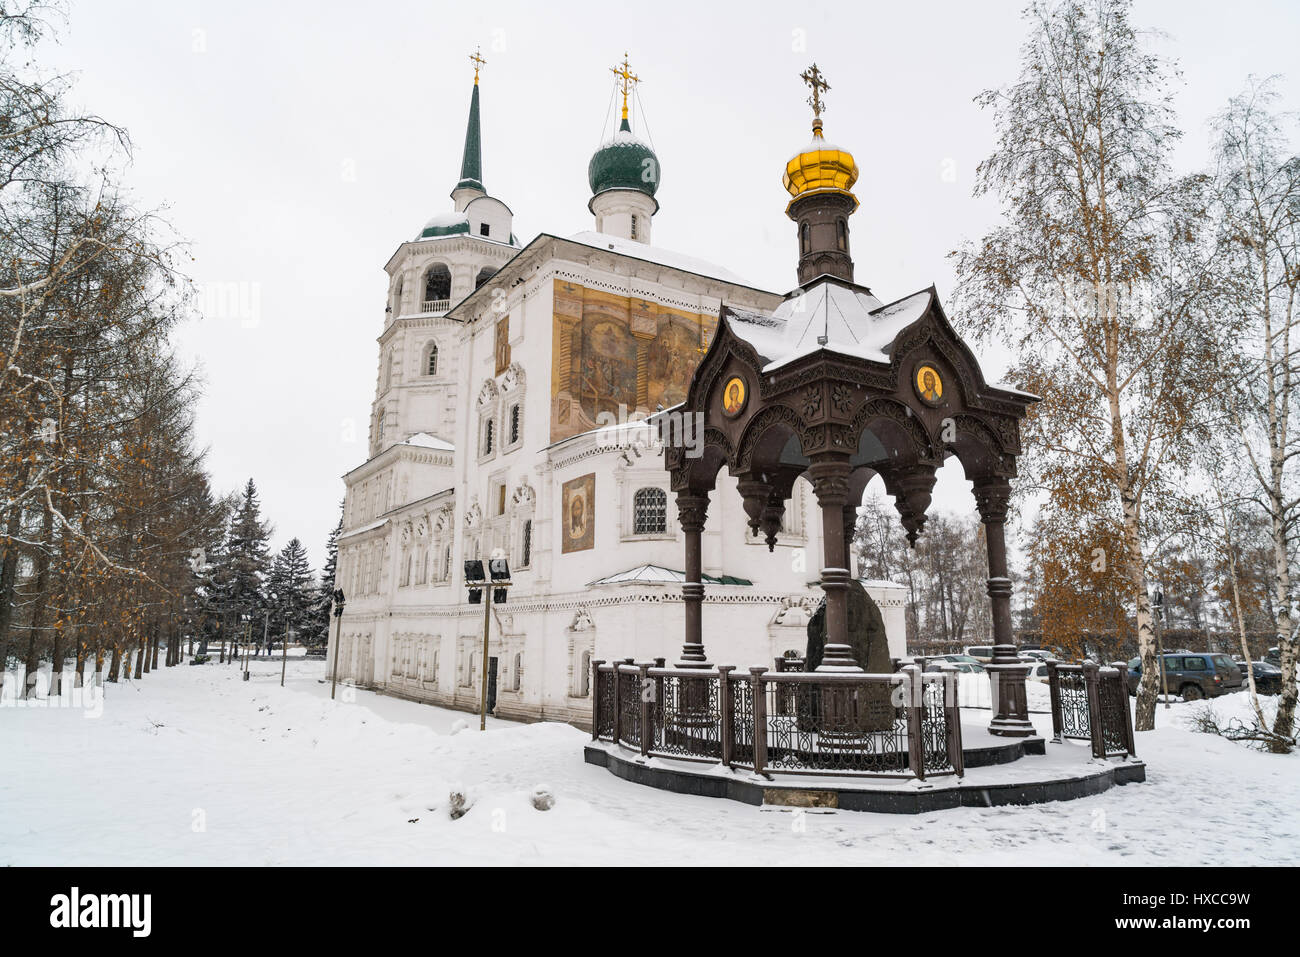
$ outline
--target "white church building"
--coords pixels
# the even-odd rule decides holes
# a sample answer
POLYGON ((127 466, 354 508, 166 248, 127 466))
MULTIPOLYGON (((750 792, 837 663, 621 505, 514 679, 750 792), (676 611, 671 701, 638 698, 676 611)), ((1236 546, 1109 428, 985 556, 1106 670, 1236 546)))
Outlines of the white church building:
MULTIPOLYGON (((339 678, 387 693, 471 711, 479 707, 484 608, 468 601, 463 561, 507 556, 514 581, 505 604, 490 604, 489 676, 495 688, 496 715, 589 723, 591 660, 676 658, 684 629, 682 536, 661 448, 639 418, 681 402, 724 306, 770 314, 785 299, 720 267, 652 245, 660 174, 658 156, 630 128, 625 98, 621 127, 589 160, 591 230, 566 237, 544 233, 522 246, 512 232, 512 210, 483 186, 477 71, 459 181, 451 194, 453 210, 431 218, 415 238, 400 244, 386 264, 388 287, 366 461, 345 475, 346 493, 336 581, 347 599, 336 650, 339 678)), ((815 498, 800 478, 775 548, 749 532, 741 498, 724 470, 703 532, 704 624, 710 661, 745 668, 806 647, 806 622, 823 595, 816 583, 822 550, 815 498)), ((904 655, 903 588, 885 583, 867 583, 885 618, 892 655, 904 655)))

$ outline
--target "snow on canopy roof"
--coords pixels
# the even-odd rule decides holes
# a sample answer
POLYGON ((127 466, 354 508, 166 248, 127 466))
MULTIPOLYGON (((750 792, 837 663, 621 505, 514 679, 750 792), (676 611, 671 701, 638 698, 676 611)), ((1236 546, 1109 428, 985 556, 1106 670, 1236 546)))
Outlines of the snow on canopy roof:
POLYGON ((569 241, 599 249, 607 249, 623 255, 719 280, 736 285, 757 289, 761 288, 749 280, 714 263, 636 241, 593 231, 583 231, 568 237, 569 241))
POLYGON ((418 432, 407 438, 402 444, 410 446, 446 451, 454 451, 454 445, 425 432, 418 432))
POLYGON ((762 371, 767 372, 822 349, 879 363, 889 363, 888 350, 899 332, 923 316, 930 303, 933 291, 927 289, 885 306, 865 289, 848 287, 832 281, 821 281, 812 288, 784 302, 770 315, 728 307, 729 326, 735 334, 749 343, 766 362, 762 371))
MULTIPOLYGON (((686 581, 684 572, 670 569, 651 564, 646 564, 590 582, 588 587, 598 585, 633 583, 650 583, 679 584, 686 581)), ((701 578, 704 583, 747 586, 752 586, 752 581, 734 576, 726 576, 716 577, 702 574, 701 578)))

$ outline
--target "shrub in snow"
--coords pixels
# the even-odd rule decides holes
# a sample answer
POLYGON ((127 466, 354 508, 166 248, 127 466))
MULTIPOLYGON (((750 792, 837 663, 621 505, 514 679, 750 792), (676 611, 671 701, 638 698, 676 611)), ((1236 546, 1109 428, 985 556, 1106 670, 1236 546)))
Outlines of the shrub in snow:
POLYGON ((452 820, 458 819, 469 811, 473 805, 473 799, 468 790, 461 785, 457 784, 452 786, 449 797, 449 812, 452 820))
POLYGON ((538 811, 545 811, 551 809, 555 804, 555 797, 548 785, 540 784, 533 789, 530 797, 531 803, 538 811))
POLYGON ((449 734, 454 735, 467 728, 468 727, 467 722, 463 719, 457 719, 451 726, 449 734))

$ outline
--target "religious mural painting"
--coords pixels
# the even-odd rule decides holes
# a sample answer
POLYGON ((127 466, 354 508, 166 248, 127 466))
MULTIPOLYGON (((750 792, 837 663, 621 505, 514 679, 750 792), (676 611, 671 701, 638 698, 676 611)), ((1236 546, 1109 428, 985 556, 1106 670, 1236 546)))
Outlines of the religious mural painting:
POLYGON ((938 405, 942 400, 944 387, 942 379, 935 367, 927 362, 917 366, 914 376, 914 386, 919 397, 929 405, 938 405))
POLYGON ((594 503, 595 473, 589 473, 564 483, 562 487, 562 554, 594 548, 594 526, 595 522, 594 503))
POLYGON ((683 400, 692 375, 716 327, 716 316, 690 313, 641 298, 623 296, 556 279, 553 321, 553 345, 551 441, 557 441, 605 425, 623 421, 632 413, 651 413, 659 406, 668 407, 683 400))
POLYGON ((748 395, 748 391, 744 379, 738 376, 733 376, 726 382, 723 392, 723 411, 729 417, 734 417, 738 415, 744 410, 748 395))
POLYGON ((498 320, 495 326, 495 374, 500 375, 509 367, 511 359, 511 351, 509 341, 509 315, 498 320))

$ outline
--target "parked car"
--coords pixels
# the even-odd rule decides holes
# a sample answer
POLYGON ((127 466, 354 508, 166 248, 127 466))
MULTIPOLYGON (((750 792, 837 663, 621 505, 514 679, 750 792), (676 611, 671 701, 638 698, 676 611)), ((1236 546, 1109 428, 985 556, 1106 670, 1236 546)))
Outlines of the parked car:
MULTIPOLYGON (((1274 664, 1264 660, 1251 662, 1254 677, 1256 690, 1262 694, 1278 694, 1281 690, 1281 669, 1274 664)), ((1246 672, 1246 666, 1244 662, 1238 662, 1238 668, 1241 672, 1243 688, 1247 688, 1249 684, 1246 672)))
POLYGON ((946 667, 951 667, 959 673, 974 673, 983 674, 986 670, 983 665, 977 662, 965 662, 967 661, 953 662, 933 661, 927 665, 926 671, 939 671, 946 667))
MULTIPOLYGON (((1243 682, 1243 672, 1226 655, 1207 653, 1170 653, 1163 656, 1165 679, 1169 692, 1188 701, 1209 697, 1214 697, 1241 689, 1243 682)), ((1138 685, 1141 679, 1141 658, 1133 658, 1128 663, 1127 683, 1130 695, 1136 695, 1138 685)))
POLYGON ((1043 661, 1050 660, 1053 656, 1051 652, 1041 648, 1021 648, 1018 655, 1022 658, 1031 658, 1043 661))
POLYGON ((979 660, 969 655, 959 654, 945 654, 943 655, 929 656, 928 661, 945 661, 951 663, 970 663, 972 664, 979 663, 979 660))
POLYGON ((992 661, 994 656, 992 646, 965 646, 963 650, 964 655, 973 658, 980 663, 988 663, 992 661))
POLYGON ((1031 659, 1027 673, 1026 680, 1032 682, 1045 684, 1049 683, 1048 668, 1045 662, 1035 659, 1031 659))

